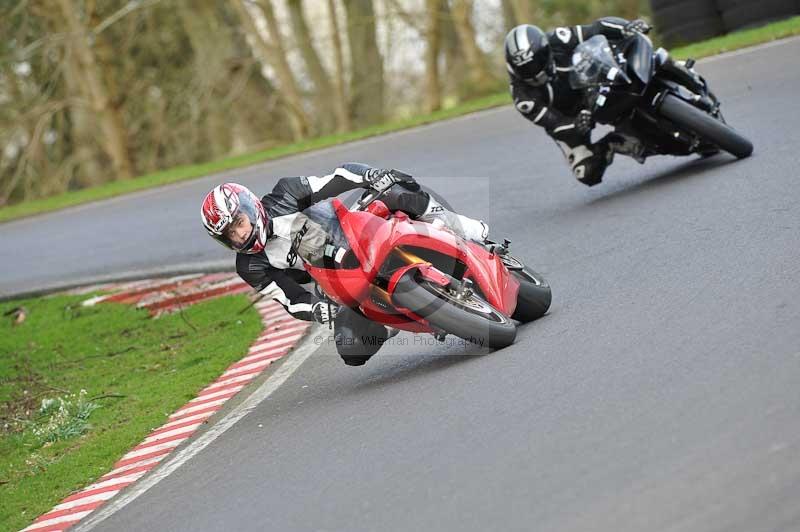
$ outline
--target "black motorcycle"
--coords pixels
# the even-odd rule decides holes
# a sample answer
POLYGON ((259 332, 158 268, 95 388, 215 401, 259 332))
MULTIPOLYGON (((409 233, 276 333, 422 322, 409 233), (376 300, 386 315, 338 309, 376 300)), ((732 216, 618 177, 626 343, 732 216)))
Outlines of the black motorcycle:
MULTIPOLYGON (((686 155, 693 154, 710 155, 721 149, 741 159, 752 155, 753 146, 750 141, 726 124, 719 107, 719 103, 707 87, 702 94, 697 94, 669 78, 669 74, 660 68, 666 58, 666 53, 662 48, 655 52, 651 41, 643 35, 635 35, 612 46, 604 36, 595 36, 582 43, 576 48, 572 59, 573 65, 569 78, 572 87, 585 93, 587 100, 586 104, 597 122, 614 126, 617 133, 637 139, 641 149, 637 155, 640 160, 651 155, 686 155)), ((692 68, 693 62, 687 62, 687 67, 692 68)))

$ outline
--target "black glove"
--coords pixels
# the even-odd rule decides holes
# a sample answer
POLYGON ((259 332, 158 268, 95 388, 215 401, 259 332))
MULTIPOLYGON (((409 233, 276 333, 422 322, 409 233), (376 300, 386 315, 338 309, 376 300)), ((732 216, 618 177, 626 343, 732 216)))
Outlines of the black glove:
POLYGON ((388 189, 396 183, 417 184, 413 177, 393 169, 384 169, 372 168, 367 170, 364 176, 365 182, 369 184, 370 188, 378 192, 382 192, 388 189))
POLYGON ((327 324, 335 318, 338 307, 334 305, 330 304, 326 301, 319 301, 313 305, 312 310, 313 316, 315 321, 321 324, 327 324))
POLYGON ((622 33, 625 38, 630 37, 638 33, 643 34, 647 34, 651 30, 651 26, 645 21, 641 19, 637 19, 627 23, 622 29, 622 33))
POLYGON ((583 110, 579 112, 579 113, 574 122, 575 131, 582 135, 583 135, 591 131, 595 127, 595 122, 591 112, 587 110, 583 110))

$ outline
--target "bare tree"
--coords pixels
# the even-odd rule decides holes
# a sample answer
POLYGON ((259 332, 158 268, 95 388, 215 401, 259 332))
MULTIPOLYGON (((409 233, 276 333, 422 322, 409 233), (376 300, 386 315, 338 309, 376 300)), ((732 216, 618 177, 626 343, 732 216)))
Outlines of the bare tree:
POLYGON ((220 104, 225 98, 229 89, 226 62, 232 55, 230 40, 225 38, 223 21, 212 0, 179 0, 177 10, 192 49, 193 68, 187 84, 191 89, 187 94, 191 107, 191 120, 194 125, 193 145, 202 141, 198 135, 204 135, 209 157, 220 157, 227 153, 230 142, 230 131, 226 124, 229 119, 229 106, 220 104))
MULTIPOLYGON (((104 179, 103 170, 96 149, 95 134, 96 130, 94 117, 90 108, 79 101, 70 106, 70 115, 72 126, 71 134, 74 139, 74 154, 78 159, 81 170, 77 176, 77 182, 82 186, 90 186, 102 183, 104 179)), ((65 83, 68 94, 81 94, 80 81, 80 65, 73 54, 68 54, 63 65, 65 83)))
MULTIPOLYGON (((185 96, 191 104, 192 123, 196 125, 196 129, 202 128, 207 141, 205 159, 209 156, 223 156, 233 153, 240 153, 264 142, 269 132, 263 125, 271 97, 265 92, 269 85, 267 81, 259 72, 259 64, 253 56, 242 33, 237 26, 238 14, 230 5, 212 0, 181 0, 178 11, 190 43, 193 67, 190 82, 192 88, 185 96)), ((194 139, 195 144, 204 144, 200 139, 194 139)), ((288 113, 280 118, 285 123, 288 113)))
POLYGON ((439 58, 441 47, 441 32, 442 0, 425 0, 426 11, 425 15, 426 25, 425 35, 426 39, 425 68, 425 90, 424 107, 427 112, 438 110, 441 106, 441 89, 439 71, 439 58))
MULTIPOLYGON (((500 85, 475 23, 474 0, 314 0, 323 11, 318 25, 312 25, 310 1, 297 0, 247 0, 4 0, 0 0, 0 132, 0 205, 120 178, 268 146, 334 130, 343 131, 384 121, 388 101, 432 111, 441 107, 447 96, 464 99, 496 89, 500 85), (385 84, 385 67, 404 57, 408 45, 424 48, 424 72, 410 71, 408 80, 419 78, 420 83, 385 84), (280 26, 278 14, 288 13, 289 29, 280 26)), ((603 14, 603 10, 634 17, 643 0, 613 0, 609 3, 569 1, 499 0, 494 15, 503 16, 506 26, 532 21, 544 28, 603 14)))
POLYGON ((322 132, 328 132, 336 128, 336 106, 331 104, 330 97, 333 93, 333 85, 327 72, 323 66, 314 44, 315 40, 310 33, 303 11, 302 0, 287 0, 290 18, 295 41, 300 52, 309 75, 315 87, 314 102, 317 117, 320 119, 322 132))
POLYGON ((618 15, 629 20, 635 19, 640 17, 642 13, 642 2, 639 0, 619 0, 618 5, 618 15))
POLYGON ((344 0, 347 18, 351 71, 350 90, 353 120, 356 125, 362 126, 380 123, 384 117, 384 94, 383 59, 377 47, 375 18, 372 0, 344 0))
POLYGON ((476 39, 476 33, 471 19, 473 10, 472 0, 452 0, 451 9, 460 44, 464 54, 472 83, 476 92, 480 94, 490 91, 495 88, 496 83, 489 69, 487 58, 478 45, 476 39))
POLYGON ((0 148, 0 207, 10 202, 28 199, 43 194, 62 192, 68 186, 69 178, 62 163, 69 155, 66 143, 55 143, 54 134, 67 128, 64 118, 70 103, 69 96, 58 83, 60 58, 64 56, 61 44, 53 45, 53 39, 39 38, 50 31, 50 19, 42 16, 44 12, 51 12, 53 7, 30 6, 23 2, 0 4, 0 33, 5 37, 0 42, 0 148), (26 56, 25 49, 38 40, 38 51, 46 50, 47 54, 40 53, 33 57, 26 56))
POLYGON ((49 116, 45 115, 47 103, 35 86, 30 90, 8 63, 4 62, 0 64, 0 85, 8 99, 26 107, 3 105, 1 116, 4 126, 0 132, 0 136, 4 149, 0 157, 0 174, 2 187, 0 189, 0 206, 6 204, 11 198, 26 199, 32 195, 34 175, 47 165, 40 143, 41 129, 39 125, 48 120, 49 116))
POLYGON ((80 15, 82 11, 74 0, 54 0, 69 34, 67 41, 68 53, 73 55, 79 67, 80 76, 78 81, 82 94, 97 117, 102 133, 102 144, 112 163, 115 179, 131 179, 134 174, 134 166, 129 148, 124 118, 118 105, 104 82, 103 64, 97 60, 94 49, 89 45, 90 31, 85 22, 80 15))
POLYGON ((520 24, 519 20, 517 19, 512 0, 501 0, 501 4, 502 12, 505 28, 508 31, 519 24, 520 24))
POLYGON ((536 16, 534 0, 503 0, 512 5, 515 18, 517 24, 535 24, 536 16))
POLYGON ((303 101, 299 87, 288 62, 282 36, 280 32, 279 25, 270 0, 261 0, 257 3, 246 0, 235 0, 231 3, 236 9, 245 30, 252 40, 263 59, 268 62, 273 69, 280 85, 280 93, 290 112, 292 130, 296 140, 306 138, 310 131, 310 119, 304 107, 303 101), (266 25, 270 35, 270 41, 265 40, 259 32, 255 22, 249 9, 253 9, 262 14, 266 21, 266 25))
POLYGON ((441 29, 441 46, 444 58, 444 62, 440 71, 443 75, 441 80, 443 85, 443 90, 455 94, 461 99, 469 94, 470 90, 466 81, 469 75, 465 57, 462 49, 449 3, 445 0, 442 4, 441 29))
POLYGON ((343 49, 338 21, 338 17, 335 0, 327 0, 328 13, 334 54, 335 72, 335 99, 334 106, 337 115, 338 131, 347 131, 351 129, 350 110, 349 100, 346 92, 344 58, 343 49))

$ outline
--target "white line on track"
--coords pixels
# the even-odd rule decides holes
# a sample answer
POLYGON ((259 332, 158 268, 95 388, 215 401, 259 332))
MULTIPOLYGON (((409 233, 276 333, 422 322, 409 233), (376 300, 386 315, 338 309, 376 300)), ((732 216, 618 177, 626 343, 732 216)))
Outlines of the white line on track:
POLYGON ((315 325, 310 328, 309 333, 296 349, 284 362, 262 385, 224 417, 196 439, 169 457, 148 475, 102 507, 72 529, 75 532, 84 532, 92 529, 104 520, 136 499, 205 448, 277 390, 319 347, 313 343, 314 336, 322 331, 322 325, 315 325))

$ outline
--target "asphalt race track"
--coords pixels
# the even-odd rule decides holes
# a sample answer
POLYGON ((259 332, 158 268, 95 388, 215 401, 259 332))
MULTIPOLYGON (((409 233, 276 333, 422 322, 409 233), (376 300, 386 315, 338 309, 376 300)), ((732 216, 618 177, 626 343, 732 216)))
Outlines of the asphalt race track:
MULTIPOLYGON (((520 329, 515 346, 486 355, 460 344, 437 344, 403 334, 362 368, 345 367, 327 341, 275 394, 178 470, 95 528, 102 531, 329 530, 779 531, 800 529, 800 189, 798 144, 800 39, 699 65, 722 101, 726 118, 755 142, 755 156, 741 162, 723 154, 708 160, 657 158, 643 166, 619 158, 600 186, 589 189, 572 180, 555 145, 508 108, 235 172, 241 183, 265 193, 279 176, 326 172, 341 161, 356 160, 408 170, 444 194, 457 209, 489 221, 494 236, 511 238, 513 250, 544 274, 553 287, 554 301, 549 315, 520 329)), ((227 259, 225 251, 203 234, 198 214, 201 197, 220 177, 209 178, 0 226, 1 293, 96 275, 227 259)))

